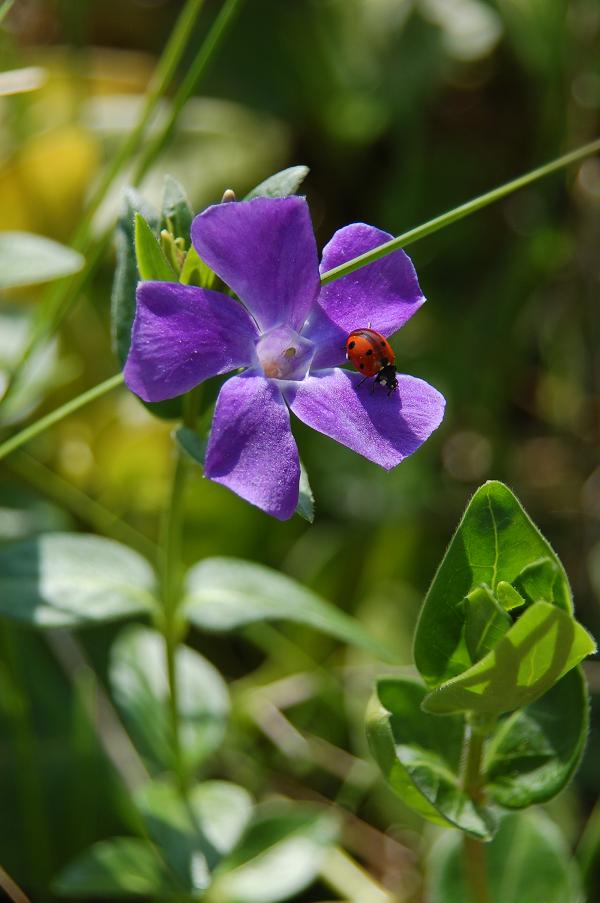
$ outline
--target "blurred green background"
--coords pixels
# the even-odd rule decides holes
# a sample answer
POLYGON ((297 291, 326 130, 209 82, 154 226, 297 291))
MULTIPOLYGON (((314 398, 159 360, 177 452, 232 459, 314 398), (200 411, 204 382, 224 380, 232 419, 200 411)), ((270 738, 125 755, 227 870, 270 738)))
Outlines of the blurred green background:
MULTIPOLYGON (((295 422, 294 429, 316 498, 316 521, 280 524, 195 473, 186 500, 185 554, 189 564, 207 555, 229 554, 265 563, 296 577, 359 619, 411 663, 411 636, 422 598, 470 493, 486 478, 507 481, 557 550, 572 581, 578 617, 598 637, 600 633, 600 253, 600 160, 590 159, 412 246, 411 251, 428 303, 393 341, 399 370, 430 380, 448 398, 445 422, 421 450, 390 474, 295 422)), ((305 185, 320 245, 342 224, 362 220, 397 234, 600 133, 600 2, 589 0, 248 0, 166 151, 144 183, 143 194, 158 204, 166 171, 184 183, 196 210, 219 199, 228 186, 240 195, 277 169, 304 162, 312 169, 305 185)), ((420 899, 420 855, 428 842, 421 826, 365 764, 364 709, 378 664, 306 629, 290 627, 253 630, 234 638, 189 638, 226 675, 238 700, 227 744, 208 772, 242 782, 259 796, 276 790, 297 798, 329 800, 346 811, 345 840, 352 854, 402 899, 420 899), (253 715, 244 695, 261 683, 277 686, 280 721, 253 715)), ((182 3, 164 0, 17 0, 0 33, 1 67, 42 66, 46 81, 33 92, 0 99, 0 228, 34 231, 67 242, 97 176, 134 121, 149 76, 182 3)), ((94 839, 126 831, 131 806, 84 713, 87 684, 105 677, 107 653, 118 626, 79 635, 96 670, 69 679, 68 666, 39 634, 0 625, 0 862, 41 901, 49 877, 94 839)), ((0 539, 6 541, 49 529, 79 529, 129 541, 128 524, 142 550, 152 553, 170 471, 172 425, 152 418, 134 397, 120 389, 70 417, 1 464, 0 539)), ((111 252, 55 339, 38 351, 0 426, 10 431, 116 372, 110 341, 109 306, 114 257, 111 252)), ((570 843, 576 844, 599 792, 600 708, 594 695, 590 744, 575 783, 550 808, 570 843)), ((1 297, 0 375, 17 360, 42 288, 1 297)), ((116 216, 125 178, 101 211, 98 228, 116 216)), ((200 42, 221 4, 207 1, 197 29, 200 42)), ((590 900, 600 898, 600 870, 589 869, 590 900)), ((586 666, 593 693, 600 692, 600 668, 594 661, 586 666)), ((328 892, 318 886, 301 899, 322 900, 328 892)))

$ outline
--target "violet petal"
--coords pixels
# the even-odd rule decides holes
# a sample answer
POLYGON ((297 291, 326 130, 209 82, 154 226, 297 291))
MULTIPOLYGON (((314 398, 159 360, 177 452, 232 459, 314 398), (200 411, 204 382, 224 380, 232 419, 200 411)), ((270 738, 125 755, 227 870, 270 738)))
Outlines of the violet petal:
POLYGON ((319 292, 318 256, 308 206, 304 198, 293 196, 285 198, 258 198, 245 202, 231 202, 212 206, 195 218, 192 225, 192 241, 201 258, 233 289, 255 318, 263 332, 284 323, 299 331, 319 292))
POLYGON ((225 486, 252 504, 281 520, 291 518, 298 502, 300 471, 298 451, 291 432, 289 414, 280 391, 272 382, 255 373, 249 371, 226 381, 218 397, 206 456, 205 476, 225 486))
MULTIPOLYGON (((412 262, 403 250, 397 250, 378 260, 323 287, 317 303, 309 316, 303 335, 319 345, 313 364, 313 369, 336 366, 345 360, 345 339, 354 329, 370 326, 387 337, 397 331, 425 301, 412 262)), ((354 223, 337 231, 325 248, 320 269, 323 273, 391 239, 391 234, 362 223, 354 223)))
POLYGON ((132 331, 131 346, 124 370, 125 382, 132 391, 146 401, 154 402, 174 397, 184 393, 208 378, 254 362, 254 343, 258 334, 254 323, 242 306, 227 296, 206 289, 174 283, 147 281, 139 284, 137 291, 137 309, 132 331))
POLYGON ((391 469, 416 450, 439 425, 443 417, 445 401, 442 395, 425 381, 406 375, 398 375, 398 389, 389 395, 385 387, 376 385, 372 394, 372 379, 356 389, 362 378, 360 374, 336 368, 315 373, 298 383, 288 383, 284 391, 285 397, 295 415, 308 426, 332 438, 386 469, 391 469))

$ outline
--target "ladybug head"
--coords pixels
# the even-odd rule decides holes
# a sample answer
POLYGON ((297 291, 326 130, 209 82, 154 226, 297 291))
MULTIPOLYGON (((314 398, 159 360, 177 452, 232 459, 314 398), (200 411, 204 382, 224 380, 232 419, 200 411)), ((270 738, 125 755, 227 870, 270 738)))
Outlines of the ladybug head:
POLYGON ((394 364, 386 364, 378 373, 376 377, 375 382, 387 387, 389 395, 398 388, 397 372, 394 364))

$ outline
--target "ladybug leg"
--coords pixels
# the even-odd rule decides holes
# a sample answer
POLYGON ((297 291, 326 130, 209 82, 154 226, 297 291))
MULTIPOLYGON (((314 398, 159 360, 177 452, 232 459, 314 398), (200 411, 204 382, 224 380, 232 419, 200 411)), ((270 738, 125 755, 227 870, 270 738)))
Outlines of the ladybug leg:
POLYGON ((366 376, 357 384, 356 388, 357 392, 358 390, 369 377, 367 376, 366 376))

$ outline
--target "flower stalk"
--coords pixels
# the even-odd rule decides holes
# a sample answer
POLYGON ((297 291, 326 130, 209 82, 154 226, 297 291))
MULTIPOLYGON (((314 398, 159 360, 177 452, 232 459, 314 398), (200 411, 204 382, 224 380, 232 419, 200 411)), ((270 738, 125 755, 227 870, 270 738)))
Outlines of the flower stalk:
POLYGON ((187 472, 186 462, 176 446, 170 494, 164 511, 160 549, 160 564, 162 615, 157 626, 164 637, 166 665, 169 693, 169 706, 174 762, 174 768, 180 791, 185 795, 187 788, 187 775, 182 751, 180 731, 178 678, 176 663, 178 645, 181 639, 182 627, 178 612, 181 595, 181 553, 183 518, 183 498, 187 472))
MULTIPOLYGON (((462 787, 476 805, 483 802, 484 786, 482 771, 483 746, 487 735, 486 727, 474 718, 466 718, 463 746, 462 773, 462 787)), ((463 852, 466 882, 471 903, 491 903, 491 898, 487 875, 485 848, 482 841, 464 832, 463 837, 463 852)))

